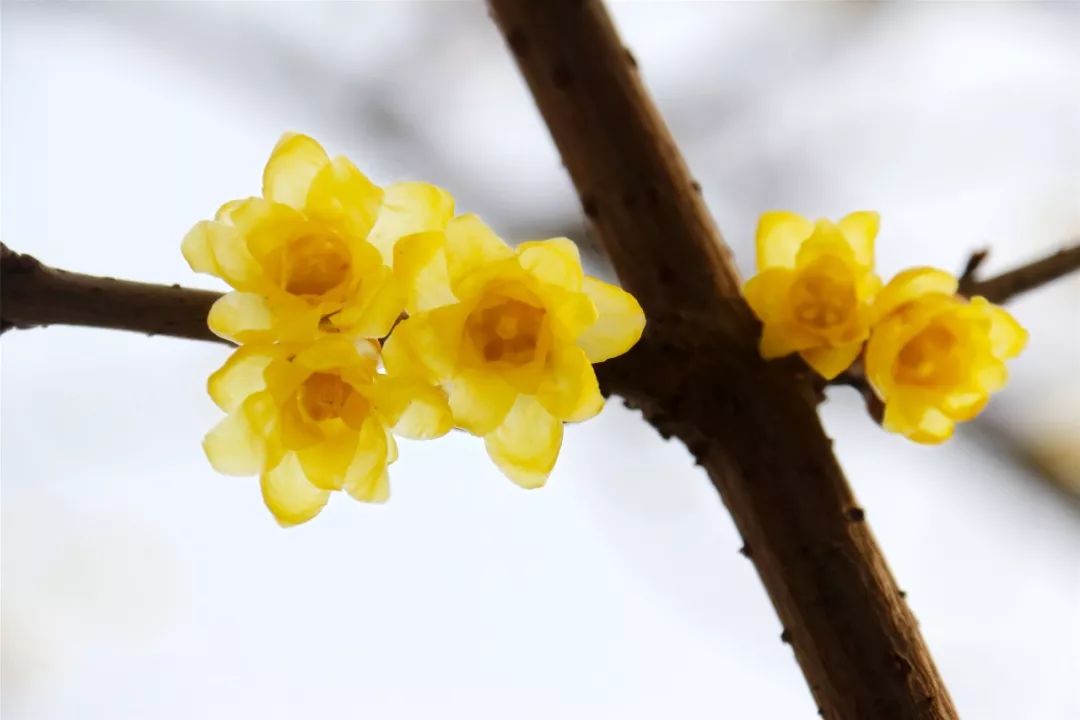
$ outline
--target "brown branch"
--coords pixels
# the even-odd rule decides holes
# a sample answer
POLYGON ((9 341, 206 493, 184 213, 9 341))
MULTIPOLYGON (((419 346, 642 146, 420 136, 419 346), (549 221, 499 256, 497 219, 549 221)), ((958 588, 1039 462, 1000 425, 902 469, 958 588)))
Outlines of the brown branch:
POLYGON ((68 272, 44 265, 35 258, 12 251, 4 245, 0 245, 0 333, 12 328, 25 329, 57 324, 108 328, 202 340, 220 340, 207 328, 206 319, 209 309, 221 293, 183 288, 178 285, 164 286, 68 272))
POLYGON ((795 363, 764 363, 755 348, 760 329, 739 294, 740 282, 727 249, 670 134, 643 87, 633 62, 599 0, 489 0, 489 5, 549 127, 589 217, 624 286, 640 299, 650 320, 645 340, 631 353, 599 368, 607 387, 640 408, 660 431, 683 439, 726 502, 784 626, 783 638, 789 641, 824 717, 846 719, 955 718, 953 705, 857 503, 837 463, 817 415, 818 389, 814 380, 795 363))
POLYGON ((994 303, 1003 304, 1017 295, 1048 283, 1080 269, 1080 243, 1076 243, 1048 256, 985 280, 978 280, 976 271, 988 254, 986 249, 973 254, 960 278, 960 293, 967 296, 982 296, 994 303))

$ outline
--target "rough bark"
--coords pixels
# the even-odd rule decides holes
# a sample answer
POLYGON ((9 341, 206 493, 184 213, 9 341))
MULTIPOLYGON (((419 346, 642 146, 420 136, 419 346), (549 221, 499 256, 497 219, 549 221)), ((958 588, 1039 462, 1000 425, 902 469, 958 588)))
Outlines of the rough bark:
POLYGON ((639 298, 650 321, 644 341, 631 354, 601 366, 606 388, 636 405, 663 434, 680 437, 703 467, 726 503, 784 626, 783 639, 790 642, 823 717, 840 719, 956 718, 956 712, 908 608, 836 460, 818 417, 816 383, 795 363, 763 363, 756 350, 759 328, 739 294, 740 282, 729 253, 670 134, 641 83, 634 58, 622 44, 601 2, 594 0, 488 0, 492 13, 523 73, 580 196, 582 206, 624 286, 639 298))

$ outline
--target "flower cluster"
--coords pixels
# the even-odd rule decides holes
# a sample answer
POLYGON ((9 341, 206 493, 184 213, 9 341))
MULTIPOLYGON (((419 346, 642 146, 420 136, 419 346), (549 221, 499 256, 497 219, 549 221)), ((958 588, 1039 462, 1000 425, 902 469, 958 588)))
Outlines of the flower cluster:
POLYGON ((394 435, 417 439, 436 438, 457 427, 484 438, 487 452, 503 472, 522 487, 539 488, 552 470, 562 442, 563 424, 596 416, 603 405, 592 364, 626 352, 640 338, 645 320, 638 302, 623 290, 584 275, 575 244, 564 238, 525 242, 512 249, 475 215, 455 215, 452 196, 436 186, 411 181, 379 188, 344 157, 330 158, 318 143, 305 135, 286 134, 275 148, 264 170, 262 196, 226 203, 212 220, 198 223, 183 240, 183 254, 193 269, 223 278, 234 290, 215 302, 207 321, 214 333, 241 345, 209 380, 209 395, 227 415, 207 436, 203 446, 214 468, 226 474, 259 475, 265 504, 283 526, 305 522, 320 512, 332 491, 343 490, 360 501, 379 502, 389 497, 387 466, 398 457, 394 435))
POLYGON ((763 324, 760 350, 764 358, 776 358, 796 352, 822 377, 832 380, 861 358, 868 381, 885 405, 883 427, 921 443, 940 443, 952 435, 956 422, 972 419, 985 405, 990 394, 1003 386, 1007 377, 1004 361, 1020 354, 1028 334, 1007 311, 978 296, 969 299, 957 294, 958 280, 945 271, 921 266, 900 272, 884 287, 874 271, 874 244, 878 230, 878 214, 871 212, 854 212, 834 224, 827 220, 810 221, 791 212, 768 212, 760 219, 756 240, 759 272, 743 286, 746 300, 763 324))

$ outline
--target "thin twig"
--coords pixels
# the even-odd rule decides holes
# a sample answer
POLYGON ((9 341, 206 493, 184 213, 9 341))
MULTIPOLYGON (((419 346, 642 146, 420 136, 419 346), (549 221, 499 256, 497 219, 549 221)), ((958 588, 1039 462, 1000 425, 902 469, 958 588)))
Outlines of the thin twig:
POLYGON ((26 329, 57 324, 108 328, 200 340, 220 340, 207 328, 206 319, 209 309, 221 293, 171 286, 164 286, 74 273, 49 267, 31 256, 19 254, 0 244, 0 333, 12 328, 26 329))
POLYGON ((959 293, 970 297, 981 296, 995 303, 1002 304, 1022 293, 1039 287, 1071 273, 1080 268, 1080 241, 1066 247, 1051 255, 985 280, 978 280, 976 271, 989 252, 985 250, 974 253, 960 279, 959 293))

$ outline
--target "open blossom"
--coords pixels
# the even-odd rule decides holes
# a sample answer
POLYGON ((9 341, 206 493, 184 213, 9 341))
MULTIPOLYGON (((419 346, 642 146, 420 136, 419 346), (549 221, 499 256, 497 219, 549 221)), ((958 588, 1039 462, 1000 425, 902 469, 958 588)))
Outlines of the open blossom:
POLYGON ((879 220, 876 212, 857 212, 847 215, 835 224, 827 220, 810 221, 794 213, 777 211, 765 213, 760 219, 756 235, 758 273, 745 284, 743 291, 748 303, 763 324, 760 352, 764 358, 776 358, 796 352, 816 371, 827 379, 832 379, 848 367, 860 353, 870 328, 870 304, 881 283, 874 271, 874 246, 879 220))
POLYGON ((969 300, 957 295, 958 280, 946 271, 922 267, 902 271, 882 290, 874 306, 874 328, 866 348, 866 372, 872 385, 885 404, 884 427, 922 443, 940 443, 951 436, 956 422, 974 418, 986 404, 990 394, 1001 388, 1008 378, 1004 361, 1019 355, 1027 342, 1027 333, 1007 311, 977 295, 969 300))
POLYGON ((447 390, 455 424, 484 438, 488 453, 504 473, 521 486, 531 488, 543 485, 555 462, 561 445, 564 421, 579 421, 594 416, 604 405, 592 364, 626 352, 641 336, 645 318, 637 301, 623 290, 584 275, 576 246, 565 237, 525 243, 512 250, 474 215, 454 218, 443 231, 414 234, 399 241, 394 249, 394 270, 407 281, 409 318, 398 325, 384 347, 384 361, 389 374, 440 384, 447 390))
POLYGON ((453 214, 453 201, 445 191, 426 183, 404 182, 382 189, 371 182, 345 157, 330 158, 316 141, 302 134, 286 134, 276 146, 264 169, 262 195, 226 203, 212 220, 199 222, 183 240, 183 254, 194 270, 219 276, 235 289, 214 304, 207 321, 219 336, 239 342, 304 341, 314 339, 320 327, 366 338, 384 337, 402 310, 405 294, 385 259, 400 235, 443 227, 453 214))
POLYGON ((214 468, 231 475, 259 475, 265 503, 282 526, 307 522, 321 511, 332 491, 344 490, 360 501, 381 502, 389 496, 387 468, 398 453, 391 430, 406 437, 429 438, 445 434, 452 425, 444 391, 416 380, 377 375, 378 345, 368 340, 353 341, 342 335, 330 335, 308 344, 253 344, 241 346, 207 382, 211 398, 229 415, 208 433, 203 446, 214 468))

